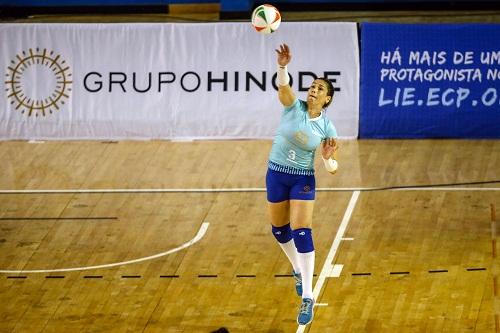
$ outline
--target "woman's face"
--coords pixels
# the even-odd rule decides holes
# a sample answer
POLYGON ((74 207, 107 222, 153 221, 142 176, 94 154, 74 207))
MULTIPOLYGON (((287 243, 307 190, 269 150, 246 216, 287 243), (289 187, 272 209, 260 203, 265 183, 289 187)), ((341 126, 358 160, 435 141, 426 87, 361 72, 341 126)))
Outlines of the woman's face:
POLYGON ((308 90, 307 103, 312 106, 318 106, 321 108, 330 101, 332 97, 327 95, 328 89, 327 83, 320 79, 315 79, 312 84, 308 90))

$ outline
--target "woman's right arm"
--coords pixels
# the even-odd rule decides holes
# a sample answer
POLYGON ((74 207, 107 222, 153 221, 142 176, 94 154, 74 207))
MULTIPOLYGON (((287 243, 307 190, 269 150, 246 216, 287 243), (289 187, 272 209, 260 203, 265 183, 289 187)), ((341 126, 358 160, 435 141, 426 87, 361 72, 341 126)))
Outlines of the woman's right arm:
POLYGON ((281 44, 279 50, 276 50, 277 54, 278 69, 277 70, 278 92, 279 99, 282 104, 286 107, 290 106, 294 103, 296 98, 294 92, 289 84, 289 80, 287 68, 287 64, 291 61, 291 55, 290 50, 287 44, 281 44))

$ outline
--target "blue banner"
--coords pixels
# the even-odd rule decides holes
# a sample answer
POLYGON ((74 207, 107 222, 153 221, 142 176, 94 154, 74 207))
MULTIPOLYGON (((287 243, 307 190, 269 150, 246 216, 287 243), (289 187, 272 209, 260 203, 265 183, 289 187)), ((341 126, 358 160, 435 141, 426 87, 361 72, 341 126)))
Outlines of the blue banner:
POLYGON ((360 138, 500 138, 500 25, 487 24, 388 24, 364 23, 361 27, 361 75, 360 138))

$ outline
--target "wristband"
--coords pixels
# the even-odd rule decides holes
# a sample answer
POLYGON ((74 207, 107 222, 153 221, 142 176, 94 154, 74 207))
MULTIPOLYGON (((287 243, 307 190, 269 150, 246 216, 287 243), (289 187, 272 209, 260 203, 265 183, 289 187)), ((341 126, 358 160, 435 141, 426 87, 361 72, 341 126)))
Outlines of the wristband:
POLYGON ((289 84, 289 77, 287 69, 287 65, 283 66, 278 65, 277 72, 277 81, 279 86, 285 86, 289 84))
POLYGON ((334 159, 328 158, 330 159, 326 159, 322 157, 325 167, 328 172, 335 172, 338 168, 338 162, 334 159))

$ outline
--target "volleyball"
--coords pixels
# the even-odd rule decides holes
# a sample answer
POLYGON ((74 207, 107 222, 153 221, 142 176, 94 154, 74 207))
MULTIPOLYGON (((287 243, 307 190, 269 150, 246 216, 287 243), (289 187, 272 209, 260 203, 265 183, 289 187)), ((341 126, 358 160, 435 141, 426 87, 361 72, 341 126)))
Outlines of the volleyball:
POLYGON ((278 10, 273 6, 268 4, 264 4, 255 8, 252 14, 251 20, 252 24, 256 31, 265 34, 273 33, 277 30, 281 22, 281 16, 278 10))

